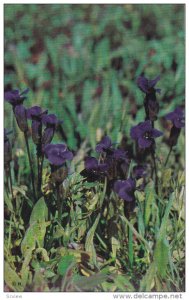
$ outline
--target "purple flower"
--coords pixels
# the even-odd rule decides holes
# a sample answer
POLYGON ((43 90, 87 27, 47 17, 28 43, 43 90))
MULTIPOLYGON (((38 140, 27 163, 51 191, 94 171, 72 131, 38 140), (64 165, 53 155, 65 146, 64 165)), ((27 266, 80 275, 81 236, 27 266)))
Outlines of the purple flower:
POLYGON ((41 143, 42 129, 42 119, 45 114, 47 114, 48 111, 47 110, 43 111, 41 107, 37 106, 33 106, 27 110, 27 117, 32 120, 32 136, 33 142, 37 145, 41 143))
POLYGON ((99 172, 99 173, 103 172, 102 173, 107 171, 109 167, 108 168, 108 164, 104 163, 99 163, 97 159, 93 157, 87 157, 85 160, 85 169, 88 171, 99 172))
POLYGON ((5 92, 4 96, 6 101, 10 103, 11 105, 15 106, 23 103, 23 102, 27 97, 25 96, 29 91, 28 87, 27 89, 26 89, 22 92, 20 94, 19 90, 14 90, 6 92, 5 92))
POLYGON ((28 109, 27 110, 27 118, 33 120, 37 120, 41 121, 45 113, 46 115, 48 111, 48 110, 43 111, 41 107, 37 106, 34 106, 28 109))
POLYGON ((44 116, 43 115, 42 121, 45 126, 51 126, 49 127, 53 126, 53 127, 57 125, 61 122, 63 121, 59 121, 56 116, 55 114, 49 114, 44 116))
POLYGON ((27 111, 25 107, 21 104, 20 105, 16 105, 13 109, 16 119, 18 125, 21 131, 26 132, 28 131, 27 116, 27 111))
POLYGON ((137 80, 137 84, 138 86, 141 90, 143 92, 147 94, 150 93, 155 90, 156 92, 160 93, 161 90, 159 89, 154 89, 155 86, 160 79, 160 76, 157 76, 155 79, 151 80, 148 79, 143 76, 139 76, 137 80))
POLYGON ((107 151, 112 145, 111 139, 107 136, 105 136, 101 141, 101 142, 97 144, 96 148, 96 152, 100 153, 104 151, 107 151))
POLYGON ((134 192, 135 192, 136 185, 134 180, 130 178, 126 180, 119 180, 115 181, 113 189, 117 193, 119 197, 128 202, 131 202, 135 200, 134 192))
POLYGON ((24 96, 28 93, 29 89, 28 88, 21 92, 20 94, 19 90, 14 90, 6 92, 5 92, 4 96, 6 101, 10 103, 13 107, 13 111, 15 115, 17 122, 18 125, 21 131, 26 132, 28 129, 27 121, 26 108, 22 105, 24 100, 28 97, 24 96))
POLYGON ((55 130, 58 124, 59 124, 63 121, 59 121, 56 116, 55 114, 49 114, 44 116, 43 115, 42 121, 43 123, 46 127, 43 133, 42 138, 42 144, 45 145, 50 143, 51 142, 55 132, 55 130))
POLYGON ((49 144, 45 146, 44 150, 46 158, 49 160, 50 164, 54 165, 55 166, 59 166, 63 165, 66 161, 67 160, 71 160, 73 159, 73 155, 71 151, 68 150, 66 145, 64 144, 49 144))
POLYGON ((160 93, 161 90, 160 89, 156 89, 154 88, 156 84, 160 79, 160 76, 158 76, 154 79, 153 80, 149 80, 143 76, 140 76, 137 80, 137 84, 141 91, 145 93, 146 95, 144 100, 144 104, 146 115, 146 119, 149 120, 154 121, 157 119, 157 115, 159 111, 159 104, 156 99, 156 92, 160 93))
POLYGON ((181 128, 185 126, 185 122, 183 121, 185 121, 183 109, 179 107, 178 107, 172 112, 168 113, 165 117, 167 120, 171 120, 173 124, 176 128, 181 128))
POLYGON ((137 141, 140 148, 145 148, 143 149, 150 147, 154 142, 154 138, 160 137, 160 136, 164 134, 160 131, 156 129, 152 128, 152 125, 150 120, 147 120, 147 121, 139 123, 139 124, 131 128, 131 133, 130 131, 131 138, 137 141))

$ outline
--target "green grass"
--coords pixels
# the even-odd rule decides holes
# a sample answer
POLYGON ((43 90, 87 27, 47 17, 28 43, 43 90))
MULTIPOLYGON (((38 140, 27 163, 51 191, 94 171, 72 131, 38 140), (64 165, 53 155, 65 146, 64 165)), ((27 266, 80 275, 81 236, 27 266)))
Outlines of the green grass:
MULTIPOLYGON (((10 105, 5 104, 5 127, 13 130, 11 141, 13 145, 14 161, 17 160, 19 165, 18 176, 14 171, 12 162, 13 191, 16 200, 12 201, 10 193, 5 193, 5 237, 4 241, 5 259, 5 289, 13 291, 124 291, 184 291, 185 245, 184 168, 185 164, 184 149, 185 141, 183 129, 166 168, 163 165, 169 150, 165 141, 170 133, 163 117, 177 106, 184 104, 185 72, 184 44, 185 40, 184 15, 184 5, 173 4, 135 5, 76 5, 6 4, 4 9, 5 17, 5 90, 29 87, 30 93, 25 104, 27 108, 37 104, 55 114, 64 122, 57 132, 52 142, 66 142, 75 155, 70 174, 64 183, 65 193, 63 208, 62 223, 60 223, 55 204, 56 200, 48 181, 48 164, 45 160, 46 175, 43 179, 44 196, 33 206, 30 188, 30 170, 27 158, 23 136, 18 129, 10 105), (123 201, 117 197, 115 193, 107 193, 106 183, 88 183, 78 174, 84 168, 83 159, 89 153, 95 155, 95 146, 104 134, 109 135, 114 143, 118 143, 125 140, 131 148, 130 128, 145 118, 142 92, 137 89, 136 79, 143 71, 147 77, 153 78, 160 73, 161 79, 158 84, 162 91, 158 98, 160 110, 156 127, 164 132, 165 137, 157 141, 159 193, 155 192, 153 179, 148 176, 145 191, 136 191, 136 206, 127 219, 124 214, 123 201)), ((35 155, 35 149, 30 139, 33 160, 35 155)))

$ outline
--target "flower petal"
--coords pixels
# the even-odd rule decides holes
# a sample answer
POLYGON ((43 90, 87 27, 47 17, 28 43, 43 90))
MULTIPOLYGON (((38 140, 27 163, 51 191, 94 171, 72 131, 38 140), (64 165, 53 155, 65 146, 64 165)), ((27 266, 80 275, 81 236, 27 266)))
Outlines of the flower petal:
POLYGON ((115 182, 113 188, 116 193, 119 193, 119 190, 123 188, 125 186, 126 180, 118 180, 116 181, 115 182))
POLYGON ((159 137, 163 135, 163 132, 160 131, 156 129, 152 129, 151 134, 152 138, 156 138, 159 137))
POLYGON ((96 169, 98 166, 98 162, 96 158, 92 157, 87 157, 85 160, 85 168, 88 170, 96 169))
POLYGON ((23 105, 19 104, 21 105, 16 105, 14 108, 14 113, 17 121, 18 127, 19 125, 20 130, 24 132, 28 130, 27 119, 26 113, 26 109, 23 105))
POLYGON ((140 137, 138 140, 138 144, 140 148, 145 148, 143 149, 150 147, 152 143, 152 140, 151 139, 147 139, 143 137, 140 137))
POLYGON ((160 79, 160 76, 157 76, 155 79, 151 80, 149 80, 149 87, 152 88, 155 86, 160 79))
POLYGON ((148 79, 143 76, 139 76, 137 80, 137 84, 140 89, 145 93, 147 93, 149 88, 148 83, 148 79))
POLYGON ((119 197, 128 202, 132 202, 134 199, 134 192, 132 193, 128 193, 126 188, 122 188, 119 192, 119 194, 118 192, 119 197))
POLYGON ((107 136, 105 136, 101 141, 101 142, 97 144, 96 148, 96 152, 100 153, 101 152, 110 148, 112 145, 111 139, 107 136))

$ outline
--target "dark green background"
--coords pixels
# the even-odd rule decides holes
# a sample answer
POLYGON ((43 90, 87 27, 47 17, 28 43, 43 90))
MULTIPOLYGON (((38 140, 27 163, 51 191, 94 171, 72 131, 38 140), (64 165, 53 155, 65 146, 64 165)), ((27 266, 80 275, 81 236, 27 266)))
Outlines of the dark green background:
MULTIPOLYGON (((185 71, 185 30, 184 26, 185 10, 184 5, 166 4, 136 5, 132 4, 120 5, 84 5, 56 4, 52 5, 32 4, 6 4, 4 8, 5 24, 5 89, 16 88, 23 89, 29 86, 30 92, 25 106, 40 105, 44 108, 48 108, 50 113, 56 113, 60 119, 64 119, 63 134, 58 134, 54 141, 66 141, 71 148, 76 150, 86 138, 88 144, 94 148, 96 141, 105 133, 110 135, 114 142, 120 141, 120 125, 122 133, 129 137, 130 127, 144 120, 143 95, 136 85, 136 79, 143 71, 150 79, 160 74, 161 80, 157 85, 163 90, 158 98, 160 105, 160 118, 177 106, 184 104, 185 71)), ((5 125, 9 128, 13 126, 10 116, 11 107, 5 105, 5 125)), ((156 122, 158 128, 163 130, 163 122, 156 122)))

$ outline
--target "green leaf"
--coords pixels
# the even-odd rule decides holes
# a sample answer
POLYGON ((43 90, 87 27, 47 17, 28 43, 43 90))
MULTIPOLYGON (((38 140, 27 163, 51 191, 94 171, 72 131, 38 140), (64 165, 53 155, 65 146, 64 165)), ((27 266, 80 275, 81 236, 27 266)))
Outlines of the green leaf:
POLYGON ((147 227, 149 222, 152 210, 152 205, 155 200, 155 194, 154 185, 153 181, 150 181, 145 188, 145 196, 146 194, 145 201, 145 205, 144 218, 145 226, 147 227))
POLYGON ((116 292, 118 288, 118 291, 125 292, 125 291, 129 292, 133 292, 134 290, 134 288, 130 282, 128 277, 124 275, 117 275, 116 277, 115 275, 114 282, 116 285, 116 292))
POLYGON ((25 287, 27 283, 28 279, 29 271, 29 264, 32 258, 32 251, 33 251, 32 249, 28 249, 25 253, 25 256, 24 261, 22 265, 22 267, 20 273, 22 278, 22 282, 24 286, 25 287))
POLYGON ((168 168, 167 170, 166 168, 163 172, 162 177, 162 186, 164 187, 168 187, 170 186, 170 182, 172 175, 172 169, 168 168))
POLYGON ((30 217, 30 222, 28 223, 32 224, 34 222, 38 222, 36 221, 43 222, 46 220, 47 220, 48 211, 44 198, 42 198, 38 200, 33 209, 30 217))
POLYGON ((95 232, 99 222, 100 218, 100 213, 99 213, 93 225, 88 232, 86 238, 85 247, 86 251, 92 254, 93 263, 96 265, 96 253, 93 241, 95 232))
POLYGON ((130 266, 132 267, 134 258, 133 243, 133 233, 131 228, 129 226, 129 254, 128 252, 130 266))
POLYGON ((29 248, 30 249, 35 249, 36 245, 39 247, 43 248, 44 243, 44 239, 46 231, 46 228, 49 224, 49 222, 39 223, 37 222, 33 222, 27 230, 25 234, 24 238, 21 244, 21 250, 23 255, 25 255, 29 248))
POLYGON ((58 273, 62 276, 64 276, 65 275, 68 268, 71 264, 75 262, 75 257, 72 255, 65 255, 67 256, 63 256, 59 262, 58 265, 58 273))
POLYGON ((156 265, 158 273, 158 275, 164 278, 166 274, 167 266, 169 259, 169 246, 168 242, 165 238, 163 239, 159 239, 156 244, 154 252, 154 261, 156 265))
POLYGON ((166 207, 164 215, 162 219, 161 225, 158 235, 157 239, 162 239, 166 237, 166 233, 168 222, 169 214, 171 210, 172 205, 175 198, 175 193, 173 192, 170 197, 169 201, 166 207))
POLYGON ((120 248, 120 242, 114 237, 112 237, 111 240, 112 250, 112 254, 113 258, 116 258, 117 249, 118 251, 120 248))
POLYGON ((24 289, 21 279, 17 274, 10 266, 7 262, 5 262, 4 267, 4 276, 5 282, 13 291, 18 292, 22 292, 24 289))
POLYGON ((157 270, 157 267, 155 263, 153 262, 150 266, 145 275, 142 279, 140 283, 140 292, 149 292, 153 289, 155 282, 155 278, 157 270))
POLYGON ((73 283, 81 290, 79 291, 89 291, 91 290, 100 284, 107 279, 108 276, 104 274, 94 274, 96 275, 92 275, 89 277, 80 277, 79 279, 75 279, 73 283))

